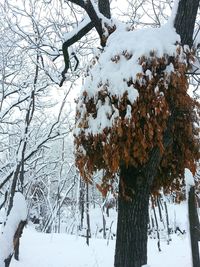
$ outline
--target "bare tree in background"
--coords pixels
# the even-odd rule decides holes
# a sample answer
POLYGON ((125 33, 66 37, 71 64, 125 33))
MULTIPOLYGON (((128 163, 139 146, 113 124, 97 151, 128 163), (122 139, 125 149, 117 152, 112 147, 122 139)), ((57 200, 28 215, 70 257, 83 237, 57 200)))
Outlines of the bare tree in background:
MULTIPOLYGON (((3 204, 6 209, 6 215, 8 219, 13 209, 13 201, 17 190, 27 196, 28 208, 32 205, 30 197, 34 187, 38 181, 57 180, 57 184, 59 189, 59 194, 66 190, 61 199, 67 194, 67 188, 70 190, 73 176, 70 172, 69 177, 65 176, 71 167, 67 161, 70 157, 52 160, 54 158, 50 154, 52 143, 56 142, 54 149, 60 147, 60 140, 66 140, 73 127, 73 123, 70 117, 70 106, 68 105, 68 97, 76 79, 76 76, 69 75, 70 82, 66 88, 59 92, 60 73, 59 66, 59 58, 62 54, 59 48, 62 41, 62 29, 66 29, 67 22, 63 19, 63 15, 60 8, 54 16, 52 16, 51 9, 45 2, 40 2, 31 1, 21 1, 21 5, 16 4, 11 1, 6 1, 0 4, 0 10, 1 16, 0 20, 1 36, 0 47, 1 51, 0 60, 0 140, 1 146, 0 153, 1 157, 0 162, 0 190, 1 196, 5 195, 6 198, 3 204), (43 13, 39 13, 46 8, 45 18, 43 13), (50 169, 54 169, 54 174, 50 173, 50 169), (59 172, 63 177, 59 181, 59 172)), ((13 237, 14 246, 13 251, 5 261, 5 266, 9 266, 13 253, 18 260, 19 256, 19 239, 23 231, 23 228, 20 223, 20 230, 17 228, 13 237), (16 237, 18 237, 18 241, 15 242, 16 237)), ((53 197, 46 206, 51 209, 53 201, 53 197)), ((56 218, 54 213, 58 211, 57 206, 52 212, 52 217, 56 218)), ((5 236, 4 230, 8 220, 6 220, 2 231, 5 236)), ((48 199, 48 193, 43 199, 48 199)), ((52 6, 57 1, 52 1, 52 6)), ((70 28, 71 23, 68 20, 70 28)))

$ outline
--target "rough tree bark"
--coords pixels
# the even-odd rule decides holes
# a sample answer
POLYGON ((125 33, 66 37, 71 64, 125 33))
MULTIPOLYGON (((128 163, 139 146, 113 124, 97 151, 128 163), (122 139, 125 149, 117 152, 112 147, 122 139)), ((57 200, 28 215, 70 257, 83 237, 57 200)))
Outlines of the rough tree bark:
POLYGON ((181 42, 184 46, 186 44, 192 47, 193 43, 193 34, 195 22, 196 17, 199 5, 199 0, 189 0, 191 1, 185 0, 181 0, 178 7, 177 14, 176 16, 174 25, 177 32, 181 37, 181 42))
MULTIPOLYGON (((120 173, 119 198, 118 199, 118 218, 117 227, 116 244, 114 266, 117 267, 140 267, 147 263, 147 239, 148 217, 148 213, 150 190, 153 181, 157 174, 158 167, 162 159, 159 148, 155 148, 150 155, 148 163, 142 168, 138 168, 122 166, 120 173)), ((163 140, 163 144, 164 148, 168 147, 172 142, 173 136, 172 138, 171 128, 173 116, 172 116, 168 124, 169 126, 164 135, 163 140)))
POLYGON ((99 0, 98 5, 99 11, 106 17, 110 19, 111 18, 110 5, 109 1, 107 0, 99 0))
POLYGON ((148 215, 149 197, 150 189, 149 184, 145 182, 145 178, 138 171, 138 170, 132 167, 127 168, 122 166, 120 176, 120 181, 119 194, 120 194, 118 206, 118 211, 117 234, 115 256, 115 267, 140 267, 147 262, 147 235, 148 215))

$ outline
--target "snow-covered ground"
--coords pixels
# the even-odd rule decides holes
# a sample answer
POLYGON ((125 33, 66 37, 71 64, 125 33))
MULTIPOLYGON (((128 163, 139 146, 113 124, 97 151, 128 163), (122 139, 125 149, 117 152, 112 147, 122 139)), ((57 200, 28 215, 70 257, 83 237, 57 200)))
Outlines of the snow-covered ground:
MULTIPOLYGON (((115 241, 110 240, 107 246, 107 240, 99 239, 91 239, 89 248, 87 245, 84 238, 63 234, 45 234, 39 233, 29 227, 25 231, 21 243, 20 261, 18 262, 14 260, 12 262, 11 267, 82 267, 112 267, 114 262, 114 253, 115 241)), ((148 243, 148 264, 152 267, 175 267, 179 266, 184 267, 191 267, 190 250, 188 236, 186 235, 172 235, 172 240, 168 246, 164 239, 161 243, 162 252, 158 252, 156 239, 150 239, 148 243)))
MULTIPOLYGON (((84 237, 61 233, 63 234, 47 234, 37 232, 32 225, 27 226, 21 239, 20 256, 20 261, 18 262, 13 259, 10 267, 94 267, 110 267, 114 266, 114 262, 115 240, 111 240, 112 233, 110 236, 110 240, 104 239, 101 231, 99 231, 102 227, 102 211, 96 208, 90 210, 92 236, 89 247, 86 245, 86 241, 84 237)), ((148 267, 191 267, 191 253, 189 236, 188 231, 188 215, 187 202, 185 201, 180 204, 171 204, 168 202, 169 223, 173 233, 177 226, 183 231, 185 230, 186 234, 182 234, 179 232, 175 233, 170 236, 171 240, 169 246, 167 243, 167 232, 164 221, 159 223, 161 246, 161 252, 158 251, 156 233, 150 235, 155 238, 149 238, 148 245, 148 267)), ((106 222, 106 226, 109 230, 111 226, 111 233, 116 232, 116 212, 114 209, 110 211, 110 216, 109 218, 105 216, 106 222)), ((158 213, 157 207, 155 212, 158 213)))
MULTIPOLYGON (((110 240, 116 231, 116 220, 117 214, 115 209, 110 210, 110 215, 108 218, 105 214, 107 232, 105 233, 109 239, 103 239, 102 226, 102 211, 96 207, 90 208, 90 215, 92 236, 89 247, 86 244, 86 239, 83 237, 64 233, 60 234, 50 234, 40 233, 35 230, 34 225, 28 225, 25 230, 21 239, 20 254, 20 261, 18 262, 13 259, 10 267, 114 267, 115 240, 110 240)), ((162 212, 163 219, 161 223, 158 213, 158 207, 155 208, 156 210, 159 226, 161 252, 158 251, 157 241, 158 242, 155 229, 148 241, 148 267, 192 267, 189 233, 188 210, 187 201, 184 201, 180 204, 173 204, 166 198, 168 208, 169 222, 170 227, 173 234, 170 235, 171 240, 168 246, 168 239, 164 209, 162 212), (184 234, 178 231, 175 233, 177 226, 184 234)), ((82 231, 79 235, 85 234, 85 230, 82 231)), ((152 216, 150 208, 150 217, 152 216)))

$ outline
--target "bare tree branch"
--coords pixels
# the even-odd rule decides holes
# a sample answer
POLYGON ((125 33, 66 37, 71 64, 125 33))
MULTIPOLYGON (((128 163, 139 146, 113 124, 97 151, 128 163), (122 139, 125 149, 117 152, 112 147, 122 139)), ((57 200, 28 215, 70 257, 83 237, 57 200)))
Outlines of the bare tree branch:
POLYGON ((77 32, 76 30, 73 36, 72 34, 72 37, 63 43, 62 49, 63 53, 64 60, 65 66, 64 70, 62 72, 62 79, 59 86, 61 87, 63 84, 66 78, 65 75, 67 72, 70 66, 70 64, 68 48, 72 45, 79 40, 89 32, 94 26, 93 22, 90 22, 85 25, 85 21, 82 22, 83 26, 80 25, 80 30, 77 32))
MULTIPOLYGON (((61 87, 66 79, 66 77, 65 76, 70 66, 70 62, 68 48, 76 42, 78 41, 84 36, 85 36, 94 26, 97 31, 99 35, 101 41, 101 45, 105 47, 105 41, 103 37, 103 29, 101 21, 91 1, 90 0, 83 2, 85 1, 79 0, 67 0, 70 2, 78 5, 84 9, 87 13, 91 21, 86 24, 85 25, 85 20, 80 23, 78 32, 77 30, 74 31, 74 35, 72 32, 72 37, 67 40, 64 42, 62 47, 65 66, 64 70, 62 72, 62 79, 60 83, 60 87, 61 87)), ((110 5, 109 0, 99 0, 98 3, 99 10, 101 14, 110 19, 111 16, 110 11, 110 5)))
POLYGON ((68 0, 68 1, 77 5, 83 8, 85 7, 85 3, 84 0, 68 0))
POLYGON ((78 5, 84 9, 87 13, 91 20, 94 24, 94 26, 96 29, 100 37, 101 38, 103 34, 103 31, 101 21, 97 13, 96 12, 94 7, 91 1, 90 0, 84 1, 80 0, 82 1, 74 0, 69 0, 69 1, 78 5))

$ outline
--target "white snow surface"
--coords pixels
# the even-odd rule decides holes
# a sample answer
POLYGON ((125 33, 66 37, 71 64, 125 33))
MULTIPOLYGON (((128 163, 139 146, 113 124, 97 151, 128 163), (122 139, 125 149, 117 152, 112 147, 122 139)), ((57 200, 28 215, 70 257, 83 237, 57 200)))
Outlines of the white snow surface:
POLYGON ((194 180, 193 174, 192 174, 190 170, 186 168, 185 171, 185 177, 186 187, 191 187, 195 185, 194 180))
POLYGON ((0 267, 5 265, 4 264, 4 259, 6 259, 13 251, 13 238, 18 226, 21 221, 25 221, 27 217, 27 209, 26 202, 24 197, 20 192, 16 192, 13 201, 13 206, 6 220, 5 224, 6 225, 1 228, 0 239, 0 267))
POLYGON ((153 51, 159 58, 166 54, 171 56, 176 55, 176 42, 180 42, 180 36, 176 32, 174 28, 170 26, 170 22, 158 28, 152 28, 129 31, 127 30, 127 26, 123 24, 118 24, 116 31, 109 36, 104 52, 100 56, 99 60, 95 66, 91 70, 91 76, 87 77, 82 91, 86 90, 89 96, 94 96, 99 90, 99 84, 109 84, 109 91, 112 94, 121 96, 127 90, 132 95, 132 91, 136 93, 130 102, 134 102, 138 95, 137 90, 131 90, 127 85, 127 81, 131 78, 135 80, 137 74, 142 72, 142 69, 137 60, 143 56, 149 57, 151 51, 153 51), (122 56, 124 51, 133 56, 128 60, 122 56), (118 63, 113 62, 112 59, 119 55, 120 57, 118 63))
MULTIPOLYGON (((115 240, 101 239, 98 234, 98 238, 93 238, 102 226, 102 219, 101 208, 90 209, 91 229, 94 234, 90 241, 89 248, 86 244, 86 239, 82 237, 74 235, 69 235, 64 233, 60 234, 46 234, 36 232, 32 225, 28 225, 25 229, 21 239, 20 254, 20 258, 19 263, 12 258, 11 267, 83 267, 110 267, 114 266, 115 240)), ((170 226, 175 230, 177 226, 182 230, 187 231, 183 235, 180 233, 170 235, 171 240, 168 246, 166 237, 167 230, 165 225, 158 219, 159 223, 161 242, 161 252, 158 251, 156 236, 148 239, 148 262, 145 267, 192 267, 191 258, 190 241, 188 227, 188 211, 187 202, 185 201, 180 204, 168 204, 168 209, 170 226)), ((110 217, 106 217, 106 224, 109 228, 113 220, 114 222, 112 230, 116 232, 117 212, 113 209, 110 214, 110 217)), ((159 218, 158 212, 158 208, 156 207, 157 218, 159 218)))
MULTIPOLYGON (((35 232, 33 229, 28 228, 24 232, 21 242, 21 246, 20 261, 18 262, 13 259, 10 267, 78 267, 110 267, 114 266, 114 259, 115 241, 111 240, 107 246, 107 240, 99 239, 94 239, 90 240, 90 247, 87 246, 84 238, 62 234, 44 234, 35 232)), ((182 235, 178 236, 174 235, 169 245, 167 245, 165 241, 161 241, 161 247, 162 251, 158 252, 156 239, 149 239, 148 244, 148 265, 144 267, 175 267, 179 266, 184 267, 190 267, 191 266, 189 243, 187 235, 182 235)))
MULTIPOLYGON (((84 100, 86 91, 88 99, 93 98, 95 99, 97 106, 97 117, 94 119, 92 115, 88 120, 88 129, 84 130, 86 135, 91 133, 95 135, 102 132, 104 128, 111 127, 115 120, 119 115, 117 111, 113 106, 111 107, 109 98, 103 103, 98 99, 98 91, 107 90, 108 96, 117 96, 119 99, 127 91, 129 101, 133 104, 138 96, 138 91, 132 86, 128 86, 127 82, 131 80, 134 81, 138 78, 136 74, 143 73, 142 67, 139 63, 139 59, 143 56, 150 58, 153 51, 155 56, 160 57, 165 55, 174 56, 176 55, 177 43, 180 42, 180 37, 172 26, 170 21, 159 28, 152 28, 136 30, 129 30, 127 25, 117 22, 117 29, 109 37, 103 52, 98 55, 96 62, 89 70, 89 74, 86 78, 85 83, 82 89, 77 108, 81 113, 80 122, 86 111, 84 100), (131 57, 127 59, 125 55, 131 55, 131 57)), ((170 64, 166 70, 167 74, 174 70, 173 68, 170 64)), ((76 128, 74 133, 78 136, 80 129, 76 128)), ((147 70, 145 74, 151 77, 151 71, 147 70)), ((77 121, 77 125, 79 125, 79 121, 77 121)))

